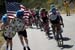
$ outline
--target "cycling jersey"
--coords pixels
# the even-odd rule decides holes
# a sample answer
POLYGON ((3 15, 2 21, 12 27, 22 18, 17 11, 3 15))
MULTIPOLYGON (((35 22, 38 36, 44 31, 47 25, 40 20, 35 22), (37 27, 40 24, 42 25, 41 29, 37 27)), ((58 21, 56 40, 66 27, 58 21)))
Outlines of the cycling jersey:
POLYGON ((43 11, 45 12, 41 12, 41 17, 44 18, 42 17, 47 17, 47 11, 43 11))
POLYGON ((62 16, 51 14, 50 17, 50 21, 52 24, 56 24, 60 23, 60 17, 62 16))

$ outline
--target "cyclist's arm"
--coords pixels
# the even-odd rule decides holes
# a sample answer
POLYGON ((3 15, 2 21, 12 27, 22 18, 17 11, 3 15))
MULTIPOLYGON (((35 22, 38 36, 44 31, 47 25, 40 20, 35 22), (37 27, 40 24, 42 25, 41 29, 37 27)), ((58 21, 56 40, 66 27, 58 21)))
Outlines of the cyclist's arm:
POLYGON ((61 15, 60 17, 61 23, 63 26, 64 27, 63 19, 61 15))

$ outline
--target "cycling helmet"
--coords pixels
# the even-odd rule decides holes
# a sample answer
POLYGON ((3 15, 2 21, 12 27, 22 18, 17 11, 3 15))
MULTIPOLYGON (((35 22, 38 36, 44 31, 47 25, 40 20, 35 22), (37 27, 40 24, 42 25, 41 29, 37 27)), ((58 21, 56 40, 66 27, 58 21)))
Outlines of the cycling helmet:
POLYGON ((7 14, 6 14, 2 16, 2 21, 3 23, 7 23, 7 18, 8 20, 7 14))
POLYGON ((50 4, 50 9, 56 8, 55 7, 55 5, 53 3, 51 6, 50 4))
POLYGON ((43 7, 41 11, 42 12, 46 11, 45 7, 44 9, 43 7))
POLYGON ((21 18, 21 20, 24 15, 24 11, 20 10, 19 9, 16 13, 16 17, 19 18, 21 18))
POLYGON ((54 14, 55 14, 57 10, 55 9, 57 8, 52 8, 51 12, 54 14))

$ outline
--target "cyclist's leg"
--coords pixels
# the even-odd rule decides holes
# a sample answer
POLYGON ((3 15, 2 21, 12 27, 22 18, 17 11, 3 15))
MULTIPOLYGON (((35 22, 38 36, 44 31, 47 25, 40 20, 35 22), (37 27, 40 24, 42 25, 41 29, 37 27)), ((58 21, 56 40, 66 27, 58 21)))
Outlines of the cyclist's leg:
POLYGON ((54 36, 54 38, 56 38, 55 31, 55 25, 51 24, 53 25, 51 25, 54 36))
POLYGON ((29 27, 31 27, 31 16, 29 16, 29 27))
POLYGON ((38 28, 38 19, 36 15, 35 19, 36 19, 35 23, 37 28, 38 28))
POLYGON ((60 24, 56 24, 56 36, 57 40, 59 40, 60 34, 60 26, 61 28, 60 24))
POLYGON ((42 32, 43 30, 43 23, 40 19, 40 28, 42 32))
POLYGON ((59 30, 59 26, 60 25, 56 24, 56 35, 55 39, 57 42, 58 46, 60 46, 60 42, 59 35, 61 34, 59 32, 60 28, 59 30))
POLYGON ((62 35, 60 31, 61 31, 61 25, 59 23, 57 26, 57 40, 59 44, 58 46, 62 46, 63 44, 63 39, 62 35))
POLYGON ((46 17, 41 18, 43 19, 44 31, 47 32, 47 29, 48 25, 47 27, 48 23, 46 17))
POLYGON ((42 32, 44 27, 44 22, 42 18, 39 18, 39 26, 41 30, 42 32))
POLYGON ((40 19, 40 17, 38 21, 39 27, 41 30, 41 25, 42 23, 40 19))
POLYGON ((61 29, 61 25, 59 23, 57 26, 57 32, 61 39, 62 37, 63 39, 61 29))
POLYGON ((43 21, 44 19, 44 28, 47 36, 49 36, 49 25, 48 18, 46 17, 44 17, 43 21))
POLYGON ((30 19, 30 26, 32 29, 32 16, 30 19))
POLYGON ((61 25, 60 25, 57 30, 58 30, 57 35, 58 39, 57 37, 58 45, 60 47, 64 46, 63 45, 63 39, 61 29, 61 25))
POLYGON ((45 28, 46 28, 46 32, 48 36, 49 34, 49 23, 47 21, 45 28))

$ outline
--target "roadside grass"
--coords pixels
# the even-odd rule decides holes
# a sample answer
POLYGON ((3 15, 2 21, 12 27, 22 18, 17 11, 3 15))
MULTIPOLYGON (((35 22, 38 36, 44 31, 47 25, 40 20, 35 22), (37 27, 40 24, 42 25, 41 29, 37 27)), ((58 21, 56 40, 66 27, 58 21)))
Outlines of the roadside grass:
POLYGON ((2 35, 3 31, 0 31, 0 49, 1 47, 4 43, 5 41, 2 35))

